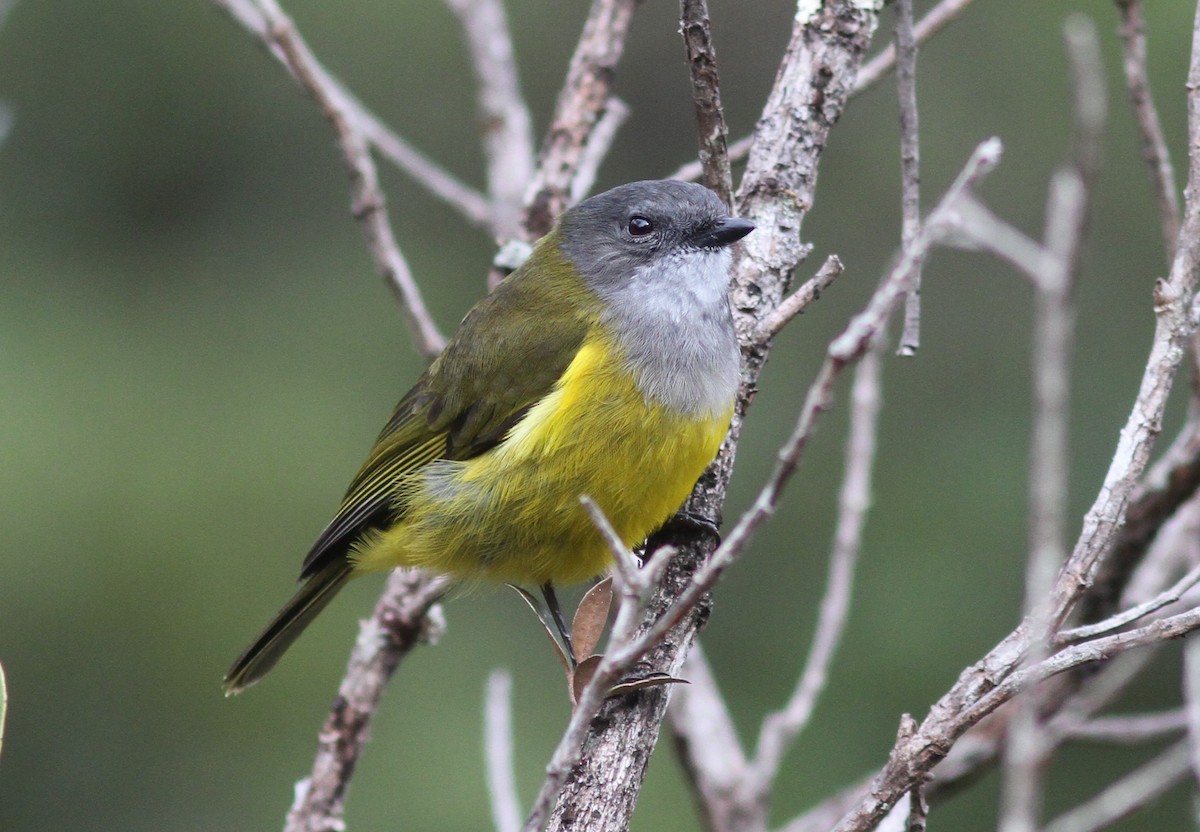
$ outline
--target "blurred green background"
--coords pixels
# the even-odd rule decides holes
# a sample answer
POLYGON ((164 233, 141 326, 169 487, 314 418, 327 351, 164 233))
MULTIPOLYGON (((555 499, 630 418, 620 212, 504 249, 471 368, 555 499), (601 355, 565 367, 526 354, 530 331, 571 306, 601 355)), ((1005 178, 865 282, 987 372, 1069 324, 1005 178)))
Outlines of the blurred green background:
MULTIPOLYGON (((301 557, 330 514, 392 404, 421 371, 389 292, 374 272, 348 208, 347 183, 327 125, 276 64, 205 0, 21 0, 0 32, 0 95, 14 119, 0 152, 0 651, 10 681, 10 716, 0 768, 0 830, 255 830, 279 828, 342 670, 357 618, 367 614, 381 581, 359 581, 323 616, 267 682, 233 701, 221 698, 219 681, 229 662, 289 594, 301 557)), ((888 361, 876 501, 866 535, 852 621, 827 693, 781 778, 773 817, 781 822, 881 763, 903 711, 921 716, 958 673, 1014 625, 1020 602, 1028 438, 1030 294, 1022 280, 986 257, 940 252, 925 272, 923 350, 916 361, 888 361)), ((1154 204, 1121 86, 1115 10, 1106 2, 980 2, 920 53, 923 202, 928 209, 979 140, 1001 135, 1007 158, 983 190, 994 210, 1035 234, 1040 227, 1047 177, 1067 149, 1068 97, 1060 26, 1072 9, 1094 14, 1102 37, 1113 111, 1079 296, 1070 501, 1075 519, 1090 505, 1134 393, 1152 331, 1150 285, 1165 270, 1154 204)), ((413 654, 390 687, 349 798, 351 829, 488 829, 480 734, 483 682, 495 666, 514 672, 519 788, 528 802, 568 712, 560 672, 532 618, 512 593, 496 590, 450 601, 445 640, 413 654)), ((815 246, 805 276, 830 252, 842 256, 848 274, 778 340, 744 435, 728 515, 744 507, 767 472, 826 344, 868 295, 899 241, 895 92, 891 79, 853 102, 831 137, 804 237, 815 246)), ((844 389, 776 517, 720 589, 705 643, 745 738, 788 693, 804 657, 824 579, 846 418, 844 389)), ((291 0, 287 7, 325 64, 400 132, 468 181, 482 182, 471 78, 456 22, 440 2, 291 0)), ((615 88, 633 109, 597 186, 665 175, 695 152, 676 3, 653 0, 642 7, 615 88)), ((448 331, 480 294, 493 243, 390 169, 384 176, 398 236, 441 326, 448 331)), ((728 116, 735 137, 751 130, 795 11, 788 0, 711 0, 728 116)), ((539 133, 544 129, 587 4, 557 0, 509 0, 518 60, 539 133)), ((1184 84, 1192 9, 1181 0, 1148 3, 1152 79, 1177 165, 1184 150, 1184 84)), ((1047 800, 1051 815, 1079 801, 1151 753, 1091 746, 1068 750, 1051 769, 1047 800)), ((698 825, 667 743, 656 754, 633 828, 689 831, 698 825)), ((931 829, 987 828, 997 798, 995 777, 934 811, 931 829)), ((1163 707, 1178 701, 1178 656, 1168 650, 1123 708, 1163 707)), ((1183 828, 1188 796, 1180 790, 1119 829, 1183 828)))

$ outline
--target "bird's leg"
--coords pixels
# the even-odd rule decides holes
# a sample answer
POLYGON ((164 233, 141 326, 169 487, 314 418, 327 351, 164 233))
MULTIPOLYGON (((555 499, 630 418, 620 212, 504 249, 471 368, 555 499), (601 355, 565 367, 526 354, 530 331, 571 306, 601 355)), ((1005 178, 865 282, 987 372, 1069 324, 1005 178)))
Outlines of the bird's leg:
POLYGON ((665 522, 652 537, 667 536, 680 533, 702 533, 711 536, 718 546, 722 539, 716 522, 696 512, 681 509, 665 522))
POLYGON ((555 626, 562 640, 569 663, 572 670, 577 666, 577 662, 569 632, 566 626, 564 617, 552 583, 548 582, 541 585, 540 589, 555 626))

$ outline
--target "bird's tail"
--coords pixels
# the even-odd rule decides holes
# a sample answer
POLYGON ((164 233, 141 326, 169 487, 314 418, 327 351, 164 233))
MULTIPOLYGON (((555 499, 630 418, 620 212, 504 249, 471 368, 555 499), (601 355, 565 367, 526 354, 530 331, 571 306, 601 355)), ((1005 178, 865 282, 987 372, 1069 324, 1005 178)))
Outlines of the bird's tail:
POLYGON ((315 617, 332 599, 350 576, 353 568, 346 559, 336 559, 309 577, 265 629, 234 663, 224 678, 224 688, 227 696, 236 694, 255 683, 267 673, 315 617))

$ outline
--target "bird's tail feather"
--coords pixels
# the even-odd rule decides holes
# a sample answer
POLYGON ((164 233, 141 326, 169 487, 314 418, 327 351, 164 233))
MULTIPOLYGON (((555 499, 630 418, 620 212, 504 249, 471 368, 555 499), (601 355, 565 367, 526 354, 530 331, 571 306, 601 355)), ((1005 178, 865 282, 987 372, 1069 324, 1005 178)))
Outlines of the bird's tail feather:
POLYGON ((258 637, 238 658, 225 676, 224 687, 227 696, 236 694, 255 683, 267 673, 315 617, 332 599, 350 576, 353 568, 348 561, 338 558, 310 576, 258 637))

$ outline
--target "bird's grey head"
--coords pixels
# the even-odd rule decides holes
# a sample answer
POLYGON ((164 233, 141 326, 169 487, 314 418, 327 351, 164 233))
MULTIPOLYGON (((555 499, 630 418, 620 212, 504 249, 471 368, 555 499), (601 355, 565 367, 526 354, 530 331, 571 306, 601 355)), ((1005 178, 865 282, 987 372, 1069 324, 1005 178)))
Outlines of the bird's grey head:
POLYGON ((755 227, 748 221, 729 217, 726 207, 716 195, 701 185, 672 180, 631 182, 587 199, 567 211, 560 220, 564 253, 577 267, 594 290, 606 296, 621 284, 667 268, 684 269, 702 281, 713 270, 726 271, 729 257, 724 248, 749 233, 755 227))
POLYGON ((618 345, 626 365, 646 399, 660 402, 678 413, 723 414, 732 404, 738 385, 739 352, 727 295, 730 260, 729 245, 745 236, 755 227, 748 221, 729 217, 725 206, 712 192, 697 184, 668 180, 636 182, 618 187, 584 201, 567 212, 560 221, 563 250, 604 305, 601 318, 618 345))

